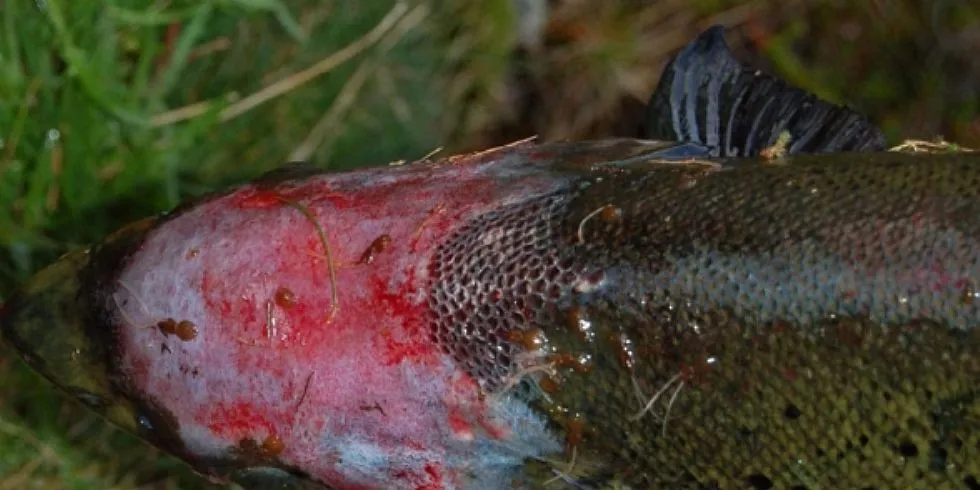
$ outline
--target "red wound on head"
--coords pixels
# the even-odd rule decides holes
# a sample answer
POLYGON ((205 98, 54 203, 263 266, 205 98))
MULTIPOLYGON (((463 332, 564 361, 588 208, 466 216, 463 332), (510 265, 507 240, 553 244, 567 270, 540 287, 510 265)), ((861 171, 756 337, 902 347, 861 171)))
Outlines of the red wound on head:
POLYGON ((208 410, 202 418, 208 421, 207 427, 216 435, 224 437, 230 440, 236 440, 248 438, 257 433, 272 433, 275 425, 262 414, 265 410, 246 402, 234 402, 227 404, 220 404, 208 410))

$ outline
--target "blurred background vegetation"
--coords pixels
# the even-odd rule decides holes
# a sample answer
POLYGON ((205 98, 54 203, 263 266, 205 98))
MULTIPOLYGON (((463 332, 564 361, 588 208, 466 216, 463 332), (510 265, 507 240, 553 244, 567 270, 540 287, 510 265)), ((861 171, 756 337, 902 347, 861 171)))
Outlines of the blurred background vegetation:
MULTIPOLYGON (((557 0, 363 0, 8 0, 0 2, 0 283, 0 300, 28 275, 64 251, 95 240, 127 221, 167 210, 185 198, 249 178, 289 160, 309 160, 334 171, 419 157, 440 146, 451 152, 478 149, 536 133, 547 139, 636 135, 647 99, 667 58, 709 24, 730 26, 729 42, 740 57, 835 102, 847 104, 872 116, 893 140, 944 138, 972 148, 980 144, 980 8, 955 0, 871 0, 864 2, 804 0, 557 0)), ((0 348, 0 489, 211 489, 171 459, 109 427, 61 397, 17 361, 10 350, 0 348)))

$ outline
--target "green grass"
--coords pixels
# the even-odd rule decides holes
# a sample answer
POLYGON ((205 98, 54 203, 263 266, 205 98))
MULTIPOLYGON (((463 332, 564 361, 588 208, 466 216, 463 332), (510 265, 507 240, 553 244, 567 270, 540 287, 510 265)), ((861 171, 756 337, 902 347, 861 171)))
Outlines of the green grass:
MULTIPOLYGON (((393 10, 393 1, 345 2, 254 0, 77 2, 66 0, 4 2, 0 8, 4 34, 0 38, 0 210, 0 255, 0 296, 60 253, 97 239, 130 220, 170 209, 184 198, 257 175, 298 155, 327 168, 343 169, 423 155, 441 143, 445 128, 441 73, 445 72, 445 48, 428 26, 437 12, 425 2, 405 2, 373 38, 357 43, 393 10), (174 110, 204 103, 193 117, 176 122, 174 110), (307 69, 319 66, 322 73, 299 85, 307 69)), ((0 489, 207 488, 207 484, 173 461, 108 426, 58 395, 4 349, 0 360, 0 489)))
POLYGON ((657 81, 665 59, 708 25, 719 23, 730 27, 729 42, 739 57, 834 102, 847 104, 873 117, 894 143, 903 139, 930 139, 939 135, 968 147, 980 147, 980 62, 975 54, 980 48, 980 7, 966 2, 895 0, 867 2, 838 2, 823 0, 715 0, 638 2, 634 0, 611 0, 607 2, 560 1, 543 36, 546 48, 526 58, 529 89, 541 104, 522 121, 508 121, 511 135, 542 134, 552 138, 600 137, 620 130, 621 122, 635 116, 657 81))
MULTIPOLYGON (((510 0, 408 0, 381 27, 395 0, 345 1, 305 0, 15 0, 0 3, 0 211, 0 268, 0 300, 32 273, 63 252, 97 240, 126 222, 169 209, 185 198, 248 179, 297 157, 337 171, 424 155, 435 147, 470 148, 503 142, 501 134, 538 133, 556 137, 597 137, 611 133, 612 121, 626 117, 619 104, 623 98, 645 98, 653 88, 665 58, 709 22, 723 21, 740 28, 734 39, 751 39, 760 51, 759 62, 788 79, 833 100, 852 104, 881 121, 892 139, 944 135, 967 146, 980 146, 979 85, 980 65, 970 63, 980 43, 967 34, 980 23, 978 11, 958 4, 905 0, 859 3, 700 0, 692 2, 614 0, 600 10, 585 2, 564 2, 542 34, 548 48, 525 58, 531 80, 521 87, 512 80, 515 19, 510 0), (526 90, 542 94, 543 104, 531 117, 520 117, 514 94, 526 90), (499 131, 510 124, 521 128, 515 132, 499 131)), ((0 490, 54 488, 70 490, 198 489, 215 488, 173 460, 109 426, 62 397, 22 365, 8 349, 0 352, 0 490)))

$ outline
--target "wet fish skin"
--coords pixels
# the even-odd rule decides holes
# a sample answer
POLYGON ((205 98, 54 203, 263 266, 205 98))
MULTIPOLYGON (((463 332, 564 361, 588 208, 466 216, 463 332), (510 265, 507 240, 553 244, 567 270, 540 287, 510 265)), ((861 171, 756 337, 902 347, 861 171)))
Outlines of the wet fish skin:
MULTIPOLYGON (((522 317, 529 320, 542 352, 530 363, 516 363, 505 375, 550 366, 531 386, 546 393, 531 401, 565 426, 565 436, 578 441, 576 477, 639 488, 742 488, 746 481, 769 482, 779 487, 846 488, 967 485, 977 479, 978 388, 980 337, 977 303, 979 182, 976 155, 926 157, 884 153, 794 157, 784 164, 741 161, 714 169, 688 165, 638 165, 607 172, 547 218, 561 230, 545 245, 525 234, 512 240, 561 251, 553 260, 580 272, 553 301, 518 298, 512 304, 540 304, 529 309, 507 306, 479 319, 522 317), (877 461, 877 467, 845 463, 843 459, 877 461), (643 410, 652 399, 654 411, 643 410)), ((464 297, 486 300, 477 287, 443 296, 465 306, 464 297)), ((526 262, 517 250, 494 263, 526 262)), ((478 263, 489 251, 480 249, 469 262, 478 263)), ((528 357, 520 348, 510 358, 528 357)), ((498 274, 484 280, 499 284, 498 274)))
MULTIPOLYGON (((888 367, 907 376, 941 374, 953 384, 934 388, 947 400, 976 393, 977 348, 976 331, 978 304, 964 301, 977 272, 977 157, 958 155, 849 154, 825 157, 794 157, 782 163, 739 161, 717 166, 661 161, 606 164, 549 157, 588 147, 612 151, 610 142, 543 145, 526 144, 457 160, 245 186, 213 197, 153 223, 135 226, 82 258, 70 255, 6 306, 2 324, 5 337, 63 388, 80 393, 64 376, 91 377, 83 389, 114 421, 189 461, 198 471, 223 478, 270 480, 303 488, 493 488, 515 479, 534 489, 551 477, 524 467, 525 460, 567 461, 566 438, 576 439, 579 480, 621 479, 637 488, 655 480, 653 458, 614 451, 637 434, 658 434, 662 425, 651 417, 631 419, 643 406, 631 383, 648 393, 685 368, 713 357, 728 364, 688 376, 716 400, 703 406, 730 410, 746 402, 730 392, 735 359, 767 358, 752 348, 727 348, 734 334, 767 334, 776 319, 799 340, 822 337, 821 318, 851 318, 874 339, 881 325, 932 322, 920 340, 925 352, 946 354, 952 360, 926 370, 914 357, 890 354, 888 367), (531 255, 546 278, 549 264, 562 264, 553 301, 534 290, 535 266, 515 276, 507 272, 532 241, 531 255), (373 459, 331 461, 329 441, 337 439, 383 459, 384 467, 363 468, 373 459), (332 286, 313 223, 320 223, 337 262, 338 307, 332 308, 332 286), (183 342, 155 326, 167 317, 196 324, 197 337, 183 342), (76 341, 88 354, 44 365, 46 353, 76 341), (369 264, 357 263, 379 233, 391 235, 392 245, 369 264), (573 311, 593 325, 591 338, 568 327, 573 311), (550 362, 555 366, 512 386, 515 374, 550 362), (45 293, 77 276, 77 296, 45 293), (458 273, 480 263, 486 272, 466 282, 458 273), (293 306, 276 299, 283 286, 296 296, 293 306), (607 205, 621 212, 585 220, 607 205), (559 413, 578 413, 584 430, 559 413), (551 376, 560 388, 540 397, 551 376), (289 202, 304 205, 315 218, 310 221, 289 202), (63 311, 83 311, 82 319, 59 317, 63 311), (541 336, 540 340, 513 337, 516 331, 541 336), (269 334, 269 304, 278 331, 269 334), (480 316, 484 304, 495 308, 491 316, 480 316), (585 372, 575 362, 588 358, 585 372), (428 223, 415 242, 418 225, 428 223)), ((645 439, 649 449, 692 436, 671 431, 672 437, 645 439)), ((877 351, 850 350, 855 359, 874 367, 877 351)), ((712 466, 714 473, 739 480, 741 467, 712 466)), ((646 144, 620 141, 618 153, 633 156, 646 144)), ((846 385, 814 386, 813 394, 829 395, 846 385)), ((961 432, 973 426, 967 417, 958 421, 961 432)), ((677 431, 687 418, 675 414, 677 431)))
MULTIPOLYGON (((464 371, 430 339, 427 297, 429 257, 448 230, 487 212, 571 185, 575 177, 566 159, 557 170, 535 145, 524 144, 476 155, 403 167, 296 178, 296 171, 282 171, 252 184, 215 194, 163 217, 131 225, 90 250, 71 254, 43 271, 6 303, 0 325, 6 338, 36 370, 124 428, 189 462, 198 472, 218 478, 295 485, 327 485, 338 488, 494 488, 519 476, 524 457, 543 457, 564 447, 547 431, 545 418, 516 399, 486 400, 480 381, 464 371), (367 264, 363 255, 380 236, 389 236, 390 245, 367 264), (195 335, 184 338, 167 331, 167 323, 193 323, 195 335)), ((665 145, 646 142, 598 143, 606 156, 636 157, 641 151, 654 152, 665 145)), ((553 147, 566 157, 580 150, 579 145, 553 147)))

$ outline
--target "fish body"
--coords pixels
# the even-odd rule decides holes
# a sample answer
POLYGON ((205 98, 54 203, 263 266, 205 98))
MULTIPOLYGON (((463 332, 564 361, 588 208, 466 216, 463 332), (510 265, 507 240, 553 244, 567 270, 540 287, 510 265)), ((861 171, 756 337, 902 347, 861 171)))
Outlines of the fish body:
POLYGON ((980 157, 971 154, 913 155, 882 151, 881 133, 859 116, 732 65, 717 30, 709 31, 676 58, 654 96, 650 138, 557 143, 527 141, 471 155, 335 174, 296 164, 127 227, 97 246, 68 255, 38 274, 4 305, 0 329, 25 360, 54 383, 119 425, 190 463, 199 473, 254 489, 367 489, 634 488, 976 488, 980 472, 980 157), (780 158, 756 157, 788 131, 792 138, 780 158), (758 87, 784 94, 787 106, 760 98, 758 87))

